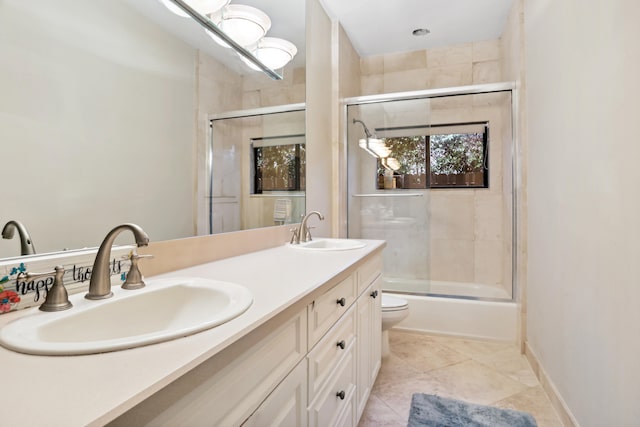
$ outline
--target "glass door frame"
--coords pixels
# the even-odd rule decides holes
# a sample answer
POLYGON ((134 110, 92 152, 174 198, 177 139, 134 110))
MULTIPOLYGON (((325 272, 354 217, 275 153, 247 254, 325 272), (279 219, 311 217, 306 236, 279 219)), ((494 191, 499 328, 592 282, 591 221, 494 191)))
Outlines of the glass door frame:
MULTIPOLYGON (((519 190, 521 185, 519 147, 519 103, 517 86, 515 82, 500 82, 494 83, 422 90, 350 97, 342 100, 341 109, 342 123, 344 123, 342 136, 344 143, 341 149, 341 165, 340 176, 344 177, 348 176, 347 167, 348 163, 347 154, 348 128, 347 124, 348 116, 348 107, 352 106, 405 100, 435 98, 459 95, 468 95, 501 92, 511 92, 511 131, 512 135, 511 154, 511 165, 512 223, 511 278, 512 282, 511 289, 511 301, 518 301, 518 255, 521 248, 518 230, 520 217, 519 208, 519 190)), ((345 228, 342 232, 347 234, 348 200, 349 196, 348 191, 344 191, 340 198, 340 210, 345 228)), ((490 298, 468 297, 463 297, 464 299, 485 300, 490 301, 495 300, 490 298)), ((498 301, 510 301, 502 299, 498 301)), ((346 186, 346 177, 344 183, 346 186)))

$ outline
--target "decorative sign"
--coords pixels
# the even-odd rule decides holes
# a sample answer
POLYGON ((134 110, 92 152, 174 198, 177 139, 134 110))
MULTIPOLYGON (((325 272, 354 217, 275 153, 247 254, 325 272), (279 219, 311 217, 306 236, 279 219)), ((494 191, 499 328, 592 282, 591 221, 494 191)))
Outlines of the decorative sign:
MULTIPOLYGON (((50 260, 36 259, 28 263, 22 262, 0 268, 0 315, 13 311, 41 304, 45 299, 48 291, 54 282, 54 272, 53 266, 62 264, 65 270, 63 282, 70 295, 71 294, 87 290, 91 274, 95 253, 78 256, 71 256, 65 259, 50 260), (52 271, 51 276, 47 276, 30 279, 19 275, 30 271, 35 272, 52 271)), ((115 248, 111 251, 113 257, 110 264, 110 271, 112 282, 116 281, 124 282, 131 263, 129 259, 122 259, 122 253, 128 253, 129 248, 115 248)))

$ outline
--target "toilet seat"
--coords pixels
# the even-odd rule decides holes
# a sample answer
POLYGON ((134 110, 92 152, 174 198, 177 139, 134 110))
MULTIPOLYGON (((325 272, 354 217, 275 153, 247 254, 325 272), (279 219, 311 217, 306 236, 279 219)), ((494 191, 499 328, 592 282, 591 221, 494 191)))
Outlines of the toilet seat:
POLYGON ((398 311, 404 310, 408 309, 408 301, 404 299, 397 297, 389 295, 382 293, 382 301, 381 303, 383 312, 398 311))

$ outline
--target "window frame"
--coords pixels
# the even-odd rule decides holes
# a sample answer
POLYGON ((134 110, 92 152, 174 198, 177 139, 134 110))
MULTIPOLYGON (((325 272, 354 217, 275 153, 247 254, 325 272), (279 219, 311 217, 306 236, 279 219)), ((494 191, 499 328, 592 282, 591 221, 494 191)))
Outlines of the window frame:
POLYGON ((252 181, 251 195, 257 195, 274 192, 296 192, 305 191, 306 187, 304 177, 304 173, 306 173, 306 143, 304 134, 296 134, 292 135, 286 135, 255 138, 250 138, 251 154, 251 169, 252 181), (286 146, 293 146, 295 151, 294 160, 293 186, 286 188, 271 188, 267 190, 263 189, 262 172, 258 165, 258 151, 271 147, 284 147, 286 146), (303 142, 280 143, 282 144, 272 143, 276 140, 301 139, 302 137, 303 142), (301 154, 304 150, 305 155, 304 163, 301 158, 301 154))
MULTIPOLYGON (((383 138, 420 137, 425 137, 425 161, 426 181, 424 187, 409 187, 404 185, 398 189, 402 190, 407 189, 411 190, 420 189, 476 189, 489 188, 489 176, 490 172, 489 157, 489 121, 476 121, 474 122, 444 123, 431 125, 376 128, 375 131, 378 136, 383 138), (433 132, 425 133, 413 132, 407 135, 406 131, 417 129, 423 129, 436 130, 439 128, 454 128, 474 127, 476 126, 482 126, 482 140, 483 157, 482 170, 482 182, 471 184, 467 175, 474 172, 467 172, 460 174, 452 174, 450 175, 438 174, 438 176, 447 176, 447 181, 443 183, 434 182, 434 177, 431 172, 431 137, 435 135, 446 135, 480 133, 466 131, 442 133, 433 132), (389 137, 384 136, 385 132, 397 134, 389 137), (456 178, 449 178, 452 176, 456 178)), ((378 158, 376 172, 377 177, 376 188, 380 190, 390 190, 395 188, 384 188, 379 178, 379 171, 382 167, 380 159, 378 158)), ((404 180, 407 174, 394 174, 394 178, 404 180)), ((390 157, 394 157, 392 152, 390 157)))

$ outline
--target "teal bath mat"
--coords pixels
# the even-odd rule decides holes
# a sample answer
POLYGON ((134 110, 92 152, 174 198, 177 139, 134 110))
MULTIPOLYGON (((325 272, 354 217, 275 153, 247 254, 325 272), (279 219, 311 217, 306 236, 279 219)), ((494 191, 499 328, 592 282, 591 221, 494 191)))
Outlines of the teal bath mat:
POLYGON ((408 427, 418 427, 422 426, 435 427, 537 427, 535 419, 529 413, 506 409, 469 403, 462 401, 431 395, 418 393, 413 395, 408 427))

